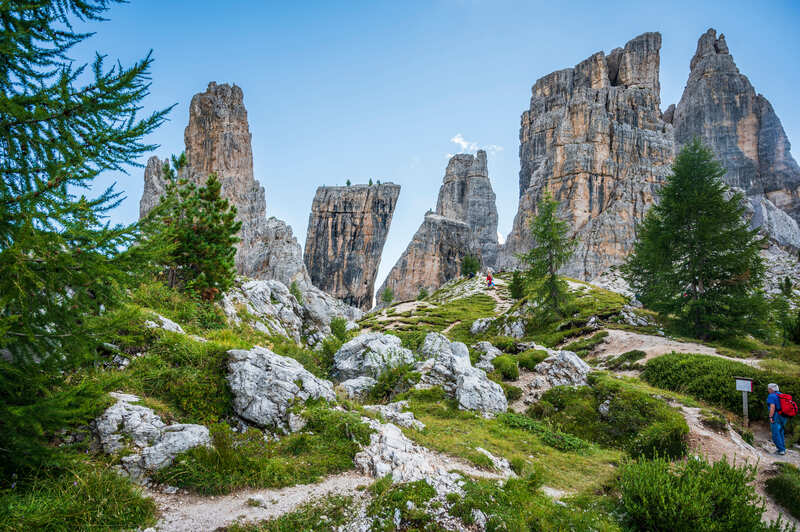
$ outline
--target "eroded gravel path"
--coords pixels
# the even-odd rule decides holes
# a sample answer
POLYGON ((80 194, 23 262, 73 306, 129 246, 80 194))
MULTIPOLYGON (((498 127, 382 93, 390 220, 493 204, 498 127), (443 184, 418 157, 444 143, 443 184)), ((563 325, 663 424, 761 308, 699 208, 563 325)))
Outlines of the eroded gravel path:
POLYGON ((371 477, 357 472, 348 472, 331 476, 316 484, 295 486, 274 490, 246 490, 223 496, 169 495, 157 492, 149 492, 158 506, 161 516, 155 528, 160 532, 191 532, 212 531, 239 521, 260 521, 276 517, 291 512, 303 504, 330 494, 343 495, 351 495, 358 492, 360 487, 368 486, 375 480, 371 477), (251 506, 246 503, 253 496, 261 496, 267 501, 266 506, 251 506))

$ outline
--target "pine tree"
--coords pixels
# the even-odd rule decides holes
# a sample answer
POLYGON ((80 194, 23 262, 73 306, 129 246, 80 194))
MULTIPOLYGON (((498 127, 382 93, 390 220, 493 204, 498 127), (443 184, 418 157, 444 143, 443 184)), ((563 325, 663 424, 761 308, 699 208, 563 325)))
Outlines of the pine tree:
POLYGON ((66 54, 92 34, 74 32, 70 21, 100 21, 110 2, 106 0, 32 0, 0 3, 2 38, 0 69, 0 203, 0 354, 0 434, 0 471, 16 470, 52 456, 40 443, 51 429, 58 428, 87 408, 85 392, 67 397, 58 393, 62 372, 93 359, 98 339, 87 326, 88 319, 116 301, 125 286, 137 281, 136 275, 149 260, 143 254, 154 249, 133 245, 138 235, 138 226, 111 226, 105 217, 123 198, 111 187, 92 198, 82 194, 102 171, 119 171, 152 148, 141 139, 163 122, 167 109, 138 119, 138 112, 149 88, 150 55, 126 68, 117 63, 106 69, 104 56, 98 55, 91 65, 76 66, 66 54))
POLYGON ((515 270, 512 274, 512 279, 509 284, 509 288, 510 294, 513 299, 522 299, 525 295, 526 289, 525 284, 525 280, 523 274, 519 271, 515 270))
POLYGON ((391 288, 387 286, 384 290, 381 295, 381 300, 384 304, 388 305, 391 304, 394 299, 394 294, 391 288))
POLYGON ((568 262, 574 251, 576 242, 568 236, 568 227, 566 222, 557 217, 558 204, 549 193, 545 193, 537 207, 537 216, 532 220, 530 225, 534 246, 529 252, 518 257, 529 267, 525 272, 527 284, 533 287, 532 292, 538 307, 543 312, 562 316, 566 311, 570 296, 566 282, 558 277, 558 271, 568 262))
POLYGON ((178 157, 172 156, 172 168, 167 163, 162 171, 167 179, 167 189, 158 206, 149 214, 146 222, 150 236, 159 233, 174 245, 173 249, 165 261, 165 276, 170 287, 184 289, 197 294, 205 300, 213 301, 233 284, 236 275, 234 258, 236 250, 235 245, 239 240, 237 236, 242 224, 235 220, 237 209, 221 196, 221 184, 216 174, 211 173, 204 186, 200 187, 177 177, 186 164, 185 154, 178 157))
POLYGON ((701 338, 753 331, 762 326, 766 300, 760 290, 764 269, 759 252, 761 240, 744 217, 743 197, 740 193, 731 194, 721 178, 726 172, 709 149, 696 139, 681 150, 673 165, 673 173, 661 191, 659 203, 651 208, 639 229, 639 238, 629 259, 621 270, 642 303, 665 316, 672 316, 687 332, 701 338))
POLYGON ((469 254, 463 257, 460 270, 462 276, 473 277, 477 273, 480 268, 480 262, 477 257, 469 254))

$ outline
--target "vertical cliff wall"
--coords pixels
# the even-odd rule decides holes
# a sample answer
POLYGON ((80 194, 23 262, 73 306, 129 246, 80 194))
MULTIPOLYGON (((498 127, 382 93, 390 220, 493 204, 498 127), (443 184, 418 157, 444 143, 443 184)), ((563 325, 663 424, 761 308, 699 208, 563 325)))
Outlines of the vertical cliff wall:
MULTIPOLYGON (((308 283, 309 278, 302 260, 302 250, 288 225, 276 218, 266 219, 266 205, 264 189, 254 177, 251 139, 242 90, 238 86, 211 82, 205 92, 199 93, 192 98, 189 111, 189 122, 184 133, 187 161, 187 165, 180 176, 200 185, 204 184, 210 173, 217 173, 222 186, 222 195, 237 207, 237 218, 242 224, 235 260, 238 273, 254 278, 278 280, 288 285, 293 281, 308 283)), ((164 162, 152 156, 146 165, 144 192, 140 202, 140 218, 157 204, 165 189, 164 177, 160 169, 164 162)))
POLYGON ((438 197, 436 213, 446 218, 465 222, 469 225, 481 254, 484 265, 492 267, 496 261, 498 242, 497 232, 498 216, 496 205, 496 196, 492 188, 488 173, 486 152, 480 149, 475 156, 468 154, 459 154, 452 157, 449 161, 438 197))
POLYGON ((498 260, 498 267, 508 268, 516 266, 515 254, 524 252, 534 245, 530 237, 529 222, 536 213, 536 205, 547 190, 561 203, 558 213, 566 219, 579 243, 572 260, 564 269, 564 274, 583 279, 591 279, 613 265, 621 263, 632 248, 636 235, 636 226, 654 200, 654 196, 669 173, 674 153, 673 127, 663 121, 660 109, 659 76, 661 37, 659 33, 645 33, 609 53, 598 52, 574 67, 554 72, 540 79, 534 84, 529 109, 522 114, 520 132, 520 203, 512 230, 498 260))
POLYGON ((391 183, 376 185, 360 185, 318 188, 312 204, 305 247, 304 262, 314 285, 351 305, 367 310, 372 307, 375 279, 401 186, 391 183))
POLYGON ((484 150, 479 150, 476 155, 460 154, 450 157, 438 196, 436 211, 427 213, 422 224, 378 291, 378 297, 387 286, 392 289, 397 300, 415 299, 422 287, 432 292, 448 281, 460 275, 461 262, 465 256, 471 255, 481 260, 484 266, 491 267, 495 264, 498 250, 496 197, 488 177, 487 158, 484 150))
POLYGON ((739 72, 723 35, 717 36, 715 29, 710 29, 699 38, 696 52, 690 63, 690 75, 682 97, 674 111, 673 121, 676 143, 683 146, 697 136, 710 146, 727 171, 724 179, 729 185, 740 188, 757 203, 764 197, 800 223, 800 168, 790 153, 790 144, 780 121, 768 100, 762 95, 757 93, 747 77, 739 72))

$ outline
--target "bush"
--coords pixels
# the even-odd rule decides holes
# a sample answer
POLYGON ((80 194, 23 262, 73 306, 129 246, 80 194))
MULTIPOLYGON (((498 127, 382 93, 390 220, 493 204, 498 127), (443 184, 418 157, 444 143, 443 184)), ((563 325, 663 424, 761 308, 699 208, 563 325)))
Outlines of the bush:
POLYGON ((342 317, 335 317, 330 321, 331 334, 341 342, 343 343, 347 341, 348 337, 347 324, 347 320, 342 317))
POLYGON ((622 467, 619 483, 621 513, 626 524, 633 530, 664 530, 687 531, 704 530, 727 531, 745 530, 752 531, 777 531, 789 529, 780 524, 766 525, 761 520, 765 508, 751 483, 755 478, 756 470, 754 466, 747 465, 739 467, 731 466, 724 460, 711 464, 701 459, 691 459, 685 462, 674 464, 665 459, 659 458, 651 461, 641 460, 629 463, 622 467))
POLYGON ((516 360, 515 360, 509 355, 496 356, 491 362, 497 372, 498 371, 504 380, 517 380, 519 377, 519 371, 516 360))
POLYGON ((303 305, 304 301, 302 293, 296 281, 292 281, 290 285, 289 290, 292 296, 297 300, 298 304, 303 305))
POLYGON ((559 426, 564 430, 582 438, 607 447, 622 447, 633 456, 651 456, 658 455, 673 458, 685 456, 688 427, 683 416, 660 399, 655 398, 631 385, 604 375, 593 374, 588 377, 590 386, 574 388, 562 386, 553 388, 544 393, 540 402, 550 407, 545 410, 530 412, 559 426), (604 403, 607 408, 607 415, 600 415, 599 409, 604 403))
POLYGON ((508 402, 510 403, 515 401, 522 397, 522 388, 502 382, 499 383, 503 390, 505 396, 508 402))
POLYGON ((536 365, 543 361, 548 355, 547 351, 531 349, 518 354, 516 358, 520 367, 524 368, 530 371, 534 371, 536 365))
POLYGON ((477 273, 480 268, 480 264, 479 260, 475 257, 471 255, 467 255, 462 258, 461 264, 461 275, 467 277, 473 277, 477 273))
POLYGON ((506 353, 517 353, 518 350, 517 345, 517 340, 513 338, 505 336, 496 336, 491 339, 490 343, 497 348, 502 351, 506 353))
POLYGON ((399 394, 409 390, 421 379, 421 374, 416 372, 413 364, 402 364, 396 367, 386 369, 376 378, 377 382, 369 392, 369 397, 374 401, 384 402, 399 394))
POLYGON ((740 412, 742 403, 741 392, 736 391, 734 385, 734 376, 753 378, 753 392, 749 394, 749 416, 751 420, 766 419, 765 399, 767 395, 766 385, 771 382, 777 383, 782 391, 796 396, 800 394, 800 379, 789 376, 757 369, 742 363, 707 355, 683 354, 672 353, 648 361, 641 377, 653 386, 688 394, 714 405, 722 407, 732 412, 740 412))
POLYGON ((590 354, 593 349, 598 345, 603 342, 603 339, 609 335, 608 331, 600 331, 590 337, 578 340, 565 345, 562 349, 568 351, 572 351, 582 358, 583 358, 590 354))
POLYGON ((418 294, 417 299, 418 300, 423 300, 429 296, 429 292, 428 291, 425 287, 421 287, 418 294))
POLYGON ((766 480, 766 491, 779 504, 788 510, 789 513, 796 518, 800 518, 800 469, 792 464, 786 463, 777 463, 778 475, 766 480))
POLYGON ((646 352, 639 350, 632 350, 619 355, 605 362, 605 367, 609 369, 627 370, 632 369, 638 366, 636 362, 646 357, 646 352))

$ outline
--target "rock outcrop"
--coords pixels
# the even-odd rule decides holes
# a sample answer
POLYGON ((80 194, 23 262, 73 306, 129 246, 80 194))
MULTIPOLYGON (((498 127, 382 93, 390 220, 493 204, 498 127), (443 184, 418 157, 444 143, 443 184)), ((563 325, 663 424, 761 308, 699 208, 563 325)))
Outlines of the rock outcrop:
MULTIPOLYGON (((302 250, 286 224, 276 219, 266 220, 266 205, 264 189, 254 177, 251 138, 241 87, 210 82, 206 91, 195 95, 190 103, 189 120, 184 136, 187 166, 179 172, 179 177, 202 186, 211 173, 216 173, 222 185, 222 193, 237 209, 237 218, 242 224, 235 262, 239 273, 253 278, 276 279, 288 285, 293 281, 308 283, 309 279, 302 261, 302 250)), ((148 161, 145 172, 145 188, 140 204, 140 217, 146 215, 158 202, 166 187, 162 166, 166 162, 152 156, 148 161)))
POLYGON ((715 29, 710 29, 699 38, 696 52, 690 63, 690 74, 686 87, 672 119, 676 143, 683 146, 697 136, 710 146, 727 171, 724 179, 729 185, 743 189, 748 197, 759 203, 765 198, 800 223, 800 168, 790 153, 790 144, 780 121, 768 100, 756 91, 746 76, 740 73, 728 48, 724 35, 717 36, 715 29))
POLYGON ((418 370, 422 375, 417 387, 423 389, 439 385, 448 394, 455 397, 461 409, 477 411, 489 415, 506 411, 508 404, 501 386, 489 379, 484 371, 471 365, 468 349, 465 344, 458 342, 451 342, 441 333, 428 333, 420 350, 421 355, 428 359, 418 365, 418 370))
POLYGON ((485 150, 478 150, 477 155, 459 154, 450 158, 438 197, 436 213, 450 219, 462 221, 468 224, 476 241, 484 265, 493 267, 496 260, 498 241, 497 231, 498 219, 495 196, 488 176, 487 159, 485 150))
POLYGON ((476 156, 465 154, 454 155, 449 161, 438 197, 436 211, 427 212, 422 224, 378 291, 378 297, 387 287, 392 289, 396 301, 415 299, 423 287, 431 293, 448 281, 460 275, 461 262, 465 256, 471 255, 481 260, 484 266, 493 267, 496 260, 498 247, 497 230, 497 214, 495 198, 488 175, 485 151, 479 150, 476 156))
POLYGON ((318 188, 312 204, 305 246, 304 261, 313 284, 333 296, 363 310, 368 310, 373 304, 375 279, 401 186, 390 183, 376 185, 361 185, 318 188))
POLYGON ((415 299, 423 287, 431 293, 449 280, 457 277, 460 273, 461 263, 464 257, 468 255, 479 256, 479 250, 470 228, 467 223, 429 212, 425 216, 424 221, 378 291, 378 298, 388 286, 392 291, 396 300, 401 301, 415 299))
POLYGON ((228 373, 227 378, 233 397, 232 404, 234 412, 242 418, 260 427, 279 430, 285 432, 294 432, 304 427, 304 420, 292 412, 292 408, 296 403, 314 399, 335 400, 332 383, 316 377, 308 371, 296 360, 278 355, 265 348, 257 346, 249 350, 228 350, 228 373))
POLYGON ((621 263, 632 248, 636 235, 636 226, 654 200, 654 196, 669 173, 674 154, 673 128, 663 121, 660 109, 659 76, 661 37, 659 33, 645 33, 609 53, 598 52, 574 67, 553 72, 534 83, 529 109, 522 114, 520 134, 520 203, 513 227, 498 261, 498 268, 508 268, 516 266, 515 254, 527 251, 533 246, 528 224, 544 194, 548 191, 560 204, 559 214, 567 220, 578 243, 577 251, 562 273, 582 279, 592 279, 612 265, 621 263))
POLYGON ((415 358, 412 352, 402 346, 401 339, 394 335, 373 332, 360 335, 343 344, 334 356, 334 361, 331 373, 334 379, 340 381, 345 381, 363 376, 376 378, 386 370, 408 363, 413 363, 415 358))
POLYGON ((115 454, 127 447, 128 452, 121 459, 120 466, 122 470, 134 478, 139 479, 171 464, 178 454, 197 446, 209 446, 211 442, 209 430, 202 425, 190 424, 165 424, 161 418, 150 409, 138 404, 140 398, 134 395, 114 392, 109 394, 118 401, 95 420, 93 425, 103 451, 108 454, 115 454))

